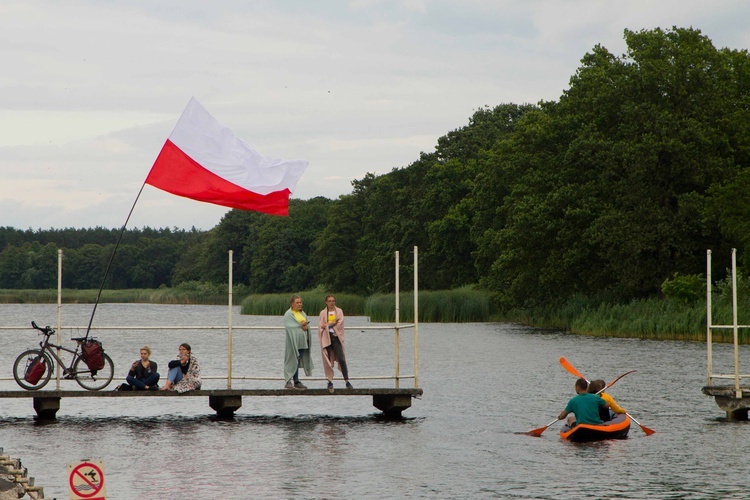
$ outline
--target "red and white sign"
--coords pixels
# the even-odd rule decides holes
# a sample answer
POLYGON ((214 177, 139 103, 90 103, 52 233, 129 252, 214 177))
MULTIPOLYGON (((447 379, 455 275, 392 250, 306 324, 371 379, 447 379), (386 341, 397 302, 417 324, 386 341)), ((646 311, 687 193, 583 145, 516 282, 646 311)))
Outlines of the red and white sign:
POLYGON ((105 484, 103 463, 95 461, 83 461, 77 464, 68 464, 69 476, 69 498, 72 500, 106 500, 105 484))

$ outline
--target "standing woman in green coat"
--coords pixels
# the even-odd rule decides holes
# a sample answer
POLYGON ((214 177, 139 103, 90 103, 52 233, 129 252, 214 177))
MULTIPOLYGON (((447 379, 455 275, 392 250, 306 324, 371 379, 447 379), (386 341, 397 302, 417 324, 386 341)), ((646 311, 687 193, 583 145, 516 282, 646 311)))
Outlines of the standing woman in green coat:
POLYGON ((313 364, 310 351, 311 347, 311 340, 307 315, 303 310, 303 302, 300 296, 293 295, 290 302, 290 309, 284 314, 284 322, 286 338, 285 351, 284 376, 286 381, 285 389, 308 389, 299 380, 299 369, 301 366, 308 377, 312 375, 313 364))

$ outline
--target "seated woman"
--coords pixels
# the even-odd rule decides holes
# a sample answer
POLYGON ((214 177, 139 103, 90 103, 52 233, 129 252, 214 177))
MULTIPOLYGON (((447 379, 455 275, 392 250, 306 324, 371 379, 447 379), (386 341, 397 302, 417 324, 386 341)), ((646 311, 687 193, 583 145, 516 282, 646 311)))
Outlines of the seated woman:
POLYGON ((150 360, 150 356, 152 352, 150 346, 143 346, 140 350, 140 360, 133 363, 126 379, 132 390, 157 390, 160 376, 157 370, 157 363, 150 360))
POLYGON ((168 379, 164 386, 161 390, 175 390, 181 393, 187 392, 193 390, 197 390, 201 388, 200 365, 196 357, 191 354, 191 348, 189 344, 184 343, 179 346, 179 352, 177 358, 169 362, 169 368, 168 379))

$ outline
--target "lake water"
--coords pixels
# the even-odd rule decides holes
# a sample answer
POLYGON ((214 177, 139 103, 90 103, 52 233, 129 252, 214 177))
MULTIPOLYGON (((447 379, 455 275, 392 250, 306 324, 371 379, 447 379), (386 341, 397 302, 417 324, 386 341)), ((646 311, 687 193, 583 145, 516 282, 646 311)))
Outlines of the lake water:
MULTIPOLYGON (((205 398, 63 399, 56 423, 37 424, 30 399, 3 399, 0 408, 0 444, 10 456, 20 458, 48 497, 67 498, 67 465, 87 458, 104 461, 109 499, 322 498, 747 498, 750 494, 750 469, 744 447, 750 430, 748 422, 727 422, 713 399, 700 393, 706 377, 706 346, 700 343, 590 338, 502 323, 475 324, 419 324, 419 384, 425 391, 399 421, 382 420, 369 397, 246 397, 233 420, 218 420, 205 398), (558 422, 537 439, 521 433, 552 422, 573 394, 574 379, 557 362, 563 355, 586 376, 610 381, 628 370, 638 370, 617 382, 608 392, 639 421, 657 433, 649 437, 633 424, 628 440, 583 444, 561 441, 558 422)), ((176 354, 178 344, 187 340, 202 363, 204 375, 219 376, 226 374, 227 331, 104 331, 94 332, 115 362, 116 375, 122 377, 144 343, 154 348, 153 359, 163 365, 176 354)), ((97 311, 94 326, 167 325, 226 325, 227 307, 102 304, 97 311)), ((233 388, 282 387, 283 331, 269 330, 234 331, 234 375, 280 378, 276 382, 233 381, 233 388)), ((394 360, 393 332, 360 329, 356 326, 372 326, 364 317, 347 318, 347 354, 351 377, 393 374, 394 360)), ((0 305, 0 326, 56 323, 55 305, 0 305)), ((31 328, 20 331, 1 330, 0 377, 9 378, 15 355, 39 341, 31 328)), ((91 305, 64 305, 62 325, 87 325, 91 305)), ((412 329, 401 332, 401 373, 413 373, 412 329)), ((730 371, 733 361, 731 346, 714 346, 715 371, 730 371)), ((281 318, 241 316, 235 308, 235 325, 281 326, 281 318)), ((355 387, 393 387, 393 381, 354 380, 355 387)), ((320 353, 314 350, 315 377, 322 377, 320 353)), ((226 388, 226 381, 206 380, 204 388, 226 388)), ((740 363, 747 367, 750 351, 741 348, 740 363)), ((14 382, 3 380, 1 389, 19 389, 14 382)), ((62 389, 80 389, 73 381, 64 381, 62 389)), ((307 386, 325 388, 325 382, 312 380, 307 386)))

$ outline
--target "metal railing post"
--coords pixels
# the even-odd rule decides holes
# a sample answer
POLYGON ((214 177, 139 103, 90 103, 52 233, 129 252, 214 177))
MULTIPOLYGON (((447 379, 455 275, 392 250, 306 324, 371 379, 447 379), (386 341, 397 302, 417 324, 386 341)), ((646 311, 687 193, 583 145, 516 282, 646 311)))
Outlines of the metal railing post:
MULTIPOLYGON (((62 249, 58 249, 58 272, 57 279, 58 283, 57 296, 57 344, 61 346, 61 321, 62 299, 62 260, 63 253, 62 249)), ((60 372, 61 368, 59 363, 57 363, 56 370, 56 386, 57 390, 60 390, 60 372)), ((61 354, 59 349, 57 349, 58 356, 61 354)))
POLYGON ((231 390, 232 382, 232 349, 233 331, 232 318, 233 296, 233 250, 229 250, 228 253, 228 350, 227 373, 227 388, 231 390))
POLYGON ((418 378, 418 358, 419 360, 418 351, 418 306, 418 247, 414 245, 414 386, 415 388, 419 387, 418 378))
POLYGON ((734 375, 735 381, 735 390, 737 398, 741 398, 742 394, 740 389, 739 378, 739 358, 738 335, 738 324, 737 301, 737 288, 736 265, 736 249, 732 248, 732 298, 733 320, 733 332, 734 354, 734 367, 735 371, 734 375))
POLYGON ((399 266, 400 264, 399 251, 395 251, 395 387, 399 389, 400 375, 400 336, 399 332, 400 310, 400 299, 399 295, 400 291, 399 266))
POLYGON ((707 385, 710 386, 712 382, 711 373, 712 375, 712 302, 711 298, 712 288, 711 263, 711 252, 710 248, 707 252, 706 292, 707 322, 707 385))

